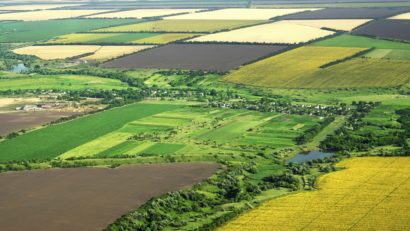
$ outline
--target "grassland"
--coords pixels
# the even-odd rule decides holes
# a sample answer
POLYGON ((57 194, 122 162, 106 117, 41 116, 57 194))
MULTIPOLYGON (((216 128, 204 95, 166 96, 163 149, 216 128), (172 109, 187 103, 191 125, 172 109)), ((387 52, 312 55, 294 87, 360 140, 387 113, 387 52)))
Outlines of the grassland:
POLYGON ((101 46, 87 45, 57 45, 55 46, 52 45, 48 46, 31 46, 20 48, 13 50, 14 53, 25 55, 32 55, 36 56, 41 59, 45 60, 60 59, 64 59, 93 53, 102 47, 101 46))
POLYGON ((55 19, 73 18, 99 13, 106 12, 106 10, 45 10, 41 11, 34 11, 20 12, 12 13, 0 14, 0 20, 14 20, 31 21, 35 21, 55 19))
POLYGON ((248 26, 254 24, 260 23, 265 21, 258 20, 254 21, 255 20, 159 20, 155 21, 151 21, 139 24, 132 24, 128 25, 105 28, 96 30, 94 31, 101 32, 213 32, 223 30, 233 29, 244 26, 248 26))
POLYGON ((370 19, 321 19, 317 20, 285 20, 285 22, 300 25, 313 27, 318 28, 330 28, 335 30, 350 31, 359 26, 370 21, 370 19))
POLYGON ((0 42, 4 43, 25 42, 31 42, 45 40, 61 35, 78 32, 84 32, 90 30, 107 27, 140 22, 140 20, 126 19, 63 19, 61 20, 50 20, 26 22, 17 21, 9 22, 0 22, 0 42), (51 30, 48 28, 54 28, 51 30))
POLYGON ((103 136, 113 131, 121 128, 125 124, 137 119, 160 113, 166 111, 170 111, 176 109, 181 106, 175 105, 165 105, 157 104, 153 105, 145 104, 134 104, 106 111, 96 114, 87 116, 64 123, 54 125, 25 134, 11 140, 7 140, 0 143, 0 147, 2 151, 0 155, 0 161, 14 160, 45 159, 55 158, 63 153, 99 137, 103 136))
POLYGON ((214 20, 267 20, 276 17, 288 14, 291 14, 304 11, 316 10, 318 9, 220 9, 220 10, 201 12, 198 13, 181 15, 166 17, 166 19, 179 19, 214 20))
POLYGON ((394 230, 401 230, 410 229, 408 221, 410 218, 408 213, 410 198, 407 192, 410 186, 409 175, 410 158, 391 158, 372 157, 368 158, 357 158, 344 161, 337 165, 346 169, 326 175, 320 178, 317 186, 320 190, 294 194, 269 201, 223 226, 220 230, 268 230, 273 227, 280 227, 285 230, 299 230, 303 229, 314 230, 373 230, 377 229, 394 230))
POLYGON ((158 17, 177 14, 193 13, 198 11, 201 9, 137 9, 135 10, 127 10, 115 12, 99 14, 86 17, 89 18, 138 18, 140 19, 145 18, 158 17))
POLYGON ((296 44, 331 35, 335 32, 319 29, 314 27, 299 25, 280 21, 272 23, 254 26, 235 30, 202 36, 189 40, 192 42, 223 42, 246 43, 258 43, 267 44, 271 43, 278 44, 296 44), (275 30, 275 34, 271 32, 275 30))
POLYGON ((0 79, 0 91, 13 90, 35 90, 37 89, 50 90, 54 89, 67 90, 94 89, 126 89, 128 85, 117 80, 106 78, 97 77, 80 75, 40 75, 36 74, 34 75, 30 75, 19 77, 15 77, 7 78, 7 76, 0 79))
POLYGON ((145 45, 147 46, 142 45, 140 46, 103 46, 101 47, 97 50, 92 55, 81 58, 82 60, 93 61, 103 61, 111 59, 128 54, 134 53, 143 50, 148 49, 153 47, 154 46, 145 45))

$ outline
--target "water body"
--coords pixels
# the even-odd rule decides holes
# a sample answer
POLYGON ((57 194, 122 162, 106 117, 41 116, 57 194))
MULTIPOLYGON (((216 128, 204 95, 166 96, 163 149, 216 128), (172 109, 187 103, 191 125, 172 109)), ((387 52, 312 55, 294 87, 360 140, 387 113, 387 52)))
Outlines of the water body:
POLYGON ((289 163, 296 163, 298 164, 306 162, 313 160, 322 159, 329 157, 331 157, 335 155, 335 153, 329 153, 323 152, 316 150, 317 151, 312 151, 308 153, 300 153, 291 159, 286 162, 289 163))
POLYGON ((28 70, 28 66, 27 68, 23 63, 19 63, 21 64, 14 65, 10 71, 14 73, 20 73, 25 71, 28 70))

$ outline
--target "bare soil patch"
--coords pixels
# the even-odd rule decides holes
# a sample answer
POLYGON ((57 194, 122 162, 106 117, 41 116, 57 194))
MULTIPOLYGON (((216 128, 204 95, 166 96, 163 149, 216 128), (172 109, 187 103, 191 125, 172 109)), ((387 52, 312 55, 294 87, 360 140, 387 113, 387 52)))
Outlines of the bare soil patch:
POLYGON ((388 39, 399 40, 403 40, 410 41, 410 20, 378 20, 364 25, 354 30, 353 34, 370 36, 375 37, 388 39))
POLYGON ((216 44, 172 44, 144 51, 120 58, 103 64, 104 67, 132 69, 135 68, 149 68, 172 69, 203 70, 225 72, 249 62, 274 53, 286 48, 286 46, 268 45, 238 45, 216 44))
POLYGON ((116 169, 98 168, 58 169, 2 173, 0 177, 0 228, 10 231, 39 230, 57 230, 61 231, 72 230, 102 230, 122 215, 140 206, 153 197, 161 195, 167 192, 186 188, 207 178, 215 172, 219 165, 202 163, 196 164, 189 164, 180 163, 176 164, 164 164, 129 166, 121 167, 116 169))

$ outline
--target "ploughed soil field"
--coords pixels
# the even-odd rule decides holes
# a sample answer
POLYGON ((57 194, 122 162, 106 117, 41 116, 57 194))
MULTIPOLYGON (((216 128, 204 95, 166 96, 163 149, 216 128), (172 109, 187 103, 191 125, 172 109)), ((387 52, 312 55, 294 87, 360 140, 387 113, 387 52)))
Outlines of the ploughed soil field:
POLYGON ((374 21, 356 29, 353 34, 370 36, 388 39, 401 40, 405 40, 410 41, 410 20, 399 20, 396 19, 392 20, 380 20, 374 21))
POLYGON ((128 166, 120 167, 115 169, 103 168, 86 168, 64 169, 41 170, 0 173, 0 229, 11 231, 38 230, 102 230, 122 215, 140 206, 153 197, 191 186, 211 176, 220 165, 202 163, 192 164, 178 163, 176 164, 163 164, 128 166))
POLYGON ((0 135, 4 136, 12 132, 18 131, 22 129, 29 129, 35 127, 57 120, 61 118, 70 116, 78 113, 73 112, 66 112, 45 111, 41 112, 8 112, 0 113, 0 135))
POLYGON ((287 19, 373 19, 384 18, 398 14, 403 13, 410 11, 410 8, 401 7, 399 8, 328 8, 316 11, 308 11, 284 16, 280 18, 287 19))
POLYGON ((242 65, 277 52, 278 52, 288 46, 266 45, 237 45, 215 44, 172 44, 144 51, 120 58, 103 64, 104 67, 132 69, 135 68, 153 68, 176 69, 201 70, 225 72, 242 65))

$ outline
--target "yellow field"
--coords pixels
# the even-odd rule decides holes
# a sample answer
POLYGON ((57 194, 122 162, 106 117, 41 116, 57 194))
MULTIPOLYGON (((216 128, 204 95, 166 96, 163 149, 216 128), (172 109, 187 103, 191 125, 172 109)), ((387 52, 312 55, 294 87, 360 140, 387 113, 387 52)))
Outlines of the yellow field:
POLYGON ((108 10, 44 10, 42 11, 19 12, 14 13, 10 13, 0 14, 0 20, 16 20, 31 21, 48 20, 53 19, 72 18, 98 13, 105 12, 108 10))
POLYGON ((376 157, 368 157, 366 158, 356 158, 343 161, 338 166, 346 169, 328 174, 319 179, 318 184, 319 190, 294 194, 269 201, 241 216, 219 229, 220 231, 285 230, 403 230, 410 230, 410 157, 394 157, 390 158, 376 157))
POLYGON ((303 9, 305 8, 297 9, 253 9, 246 8, 242 9, 224 9, 212 11, 202 12, 192 14, 180 15, 167 17, 164 19, 188 19, 193 20, 191 19, 200 20, 267 20, 271 18, 299 12, 308 11, 319 10, 317 9, 303 9))
POLYGON ((323 30, 313 27, 293 24, 281 21, 273 23, 250 27, 224 32, 202 36, 189 40, 192 42, 227 42, 250 43, 270 43, 291 44, 295 44, 305 42, 333 34, 334 32, 323 30))
POLYGON ((195 34, 177 33, 168 33, 164 34, 160 34, 155 36, 137 40, 134 41, 135 44, 164 44, 172 42, 186 39, 191 38, 198 35, 199 34, 195 34))
POLYGON ((350 31, 359 26, 370 21, 372 19, 331 19, 327 20, 287 20, 283 22, 285 22, 294 24, 299 25, 312 27, 319 28, 329 28, 337 30, 350 31))
POLYGON ((398 15, 395 16, 390 18, 391 19, 397 19, 410 20, 410 12, 408 13, 406 13, 398 15))
POLYGON ((30 5, 19 5, 5 6, 1 6, 0 9, 2 11, 7 11, 12 10, 10 11, 17 10, 23 11, 26 10, 45 10, 50 9, 63 7, 70 6, 77 6, 80 4, 34 4, 30 5))
POLYGON ((320 66, 352 55, 363 50, 362 48, 314 47, 307 46, 294 49, 286 52, 257 62, 243 67, 227 75, 224 79, 229 82, 253 85, 271 87, 291 87, 302 86, 298 83, 306 76, 314 74, 316 71, 320 70, 320 66))
POLYGON ((158 17, 168 15, 178 14, 185 13, 192 13, 202 10, 200 9, 139 9, 137 10, 132 10, 107 13, 90 16, 86 17, 89 18, 139 18, 158 17))
POLYGON ((111 59, 125 55, 133 53, 154 47, 154 46, 147 45, 143 45, 141 46, 103 46, 96 50, 94 54, 86 57, 81 58, 82 60, 93 61, 103 61, 111 59))
POLYGON ((92 53, 98 50, 102 46, 86 45, 63 45, 61 46, 32 46, 20 48, 13 50, 14 53, 28 55, 33 55, 45 60, 59 59, 63 59, 72 57, 77 56, 88 53, 92 53))
POLYGON ((150 21, 142 23, 106 28, 96 30, 94 31, 101 32, 212 32, 227 29, 234 29, 239 27, 246 26, 254 24, 264 22, 260 20, 253 21, 255 20, 158 20, 156 21, 150 21))

